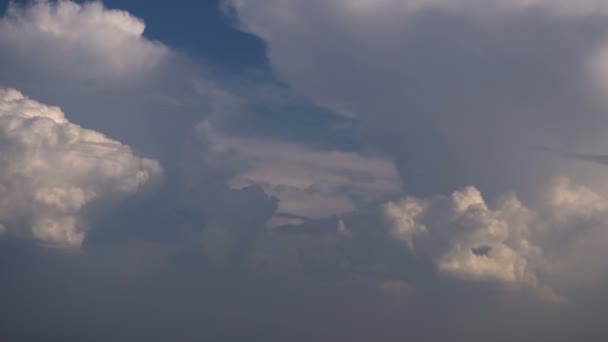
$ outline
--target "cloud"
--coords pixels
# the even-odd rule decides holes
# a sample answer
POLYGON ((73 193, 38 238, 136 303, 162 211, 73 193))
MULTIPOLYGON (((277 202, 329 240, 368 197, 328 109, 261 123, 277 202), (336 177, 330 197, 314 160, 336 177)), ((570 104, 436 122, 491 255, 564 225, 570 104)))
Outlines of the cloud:
POLYGON ((392 236, 405 243, 405 244, 409 250, 414 251, 414 238, 419 235, 425 235, 428 231, 426 226, 417 222, 418 217, 426 210, 427 204, 423 201, 410 198, 406 198, 396 203, 392 202, 388 202, 384 207, 385 214, 390 222, 392 236))
POLYGON ((606 59, 602 53, 608 43, 608 27, 605 23, 606 7, 602 2, 528 1, 353 1, 336 2, 310 1, 303 3, 296 1, 231 1, 242 29, 263 39, 267 45, 269 61, 274 71, 298 93, 318 103, 356 117, 367 142, 394 159, 406 190, 411 194, 425 196, 452 191, 473 184, 490 198, 513 190, 526 199, 534 197, 540 186, 553 176, 577 177, 564 160, 536 153, 533 146, 549 146, 566 150, 596 150, 607 144, 602 127, 606 126, 604 88, 606 59))
POLYGON ((339 236, 347 238, 351 238, 352 236, 352 232, 341 219, 339 220, 338 221, 338 226, 337 224, 336 234, 339 236))
POLYGON ((15 88, 43 102, 58 104, 69 116, 70 121, 96 130, 135 148, 167 165, 166 172, 172 173, 185 137, 191 134, 194 126, 229 101, 229 93, 217 85, 203 61, 195 61, 190 57, 146 36, 144 21, 125 11, 107 8, 99 1, 81 3, 65 1, 34 1, 22 5, 15 3, 11 4, 0 21, 0 86, 15 88))
MULTIPOLYGON (((298 92, 355 119, 314 121, 304 130, 296 119, 289 129, 306 131, 307 141, 325 135, 313 129, 318 122, 359 122, 366 140, 392 159, 361 152, 336 151, 328 138, 321 150, 287 142, 291 132, 284 130, 278 143, 259 133, 243 137, 215 131, 201 119, 216 123, 228 109, 239 122, 242 108, 251 104, 247 89, 237 96, 222 88, 189 58, 145 37, 142 19, 94 3, 40 2, 17 8, 0 23, 0 79, 43 103, 58 103, 66 113, 8 91, 18 104, 0 116, 0 234, 10 238, 0 239, 0 299, 0 328, 15 339, 137 340, 237 340, 246 335, 266 339, 370 341, 375 339, 456 340, 574 340, 581 331, 601 337, 601 326, 587 318, 599 295, 605 297, 608 200, 594 182, 558 180, 543 188, 552 174, 551 163, 541 160, 542 182, 535 183, 528 163, 540 158, 519 155, 521 147, 547 145, 577 151, 578 137, 588 134, 588 145, 603 139, 587 127, 598 112, 578 66, 589 54, 582 48, 595 39, 584 34, 598 27, 577 26, 586 10, 570 15, 567 2, 530 2, 436 1, 422 1, 401 12, 399 6, 410 1, 278 1, 260 6, 253 0, 244 3, 238 14, 267 41, 273 67, 298 92), (133 151, 162 160, 164 183, 145 196, 132 196, 161 175, 157 162, 135 156, 133 151), (16 236, 74 248, 85 237, 84 253, 66 253, 67 248, 47 249, 16 236), (524 182, 539 197, 534 200, 507 194, 524 182), (572 306, 548 306, 521 295, 527 291, 552 303, 569 299, 572 306), (377 208, 376 204, 403 195, 396 164, 410 195, 377 208), (61 34, 47 37, 45 20, 61 34), (579 125, 571 120, 572 108, 582 113, 579 125), (565 59, 545 62, 542 51, 565 59), (503 288, 518 290, 506 296, 503 288), (428 329, 429 321, 442 329, 428 329), (510 53, 521 48, 531 53, 510 53)), ((287 93, 264 88, 257 91, 280 97, 287 93)), ((291 117, 284 115, 274 129, 280 130, 291 117)), ((600 304, 596 317, 606 311, 600 304)))
POLYGON ((234 137, 215 133, 212 138, 218 146, 235 149, 247 165, 241 172, 231 178, 230 183, 232 187, 237 188, 250 185, 259 185, 268 193, 280 199, 278 213, 302 219, 316 219, 350 213, 356 210, 398 194, 401 187, 397 172, 391 162, 376 156, 370 156, 355 152, 341 152, 328 149, 322 150, 315 150, 292 143, 234 137))
POLYGON ((399 280, 387 280, 382 282, 380 286, 380 290, 386 295, 392 297, 407 297, 411 295, 412 291, 411 287, 405 281, 399 280))
POLYGON ((608 155, 595 154, 573 153, 569 153, 571 154, 566 154, 566 157, 573 159, 590 162, 599 164, 604 165, 608 165, 608 155))
POLYGON ((0 222, 8 234, 66 246, 79 247, 86 235, 87 225, 83 212, 85 206, 94 202, 110 201, 136 192, 146 184, 160 176, 161 168, 157 161, 135 156, 130 148, 95 131, 85 129, 68 121, 58 107, 48 106, 26 97, 15 89, 0 89, 0 198, 0 222))
POLYGON ((518 283, 536 286, 537 282, 534 265, 541 249, 529 242, 530 230, 525 219, 528 215, 527 211, 516 198, 506 198, 497 209, 490 209, 477 189, 469 187, 460 191, 454 192, 450 198, 436 198, 429 200, 406 198, 396 202, 389 202, 384 207, 384 215, 388 219, 393 237, 402 241, 410 250, 414 250, 415 240, 422 239, 437 240, 437 246, 430 242, 432 251, 423 251, 431 254, 439 271, 446 275, 473 281, 495 281, 501 283, 518 283))
MULTIPOLYGON (((605 133, 606 48, 608 41, 607 8, 603 2, 531 1, 346 1, 336 2, 314 1, 224 1, 233 8, 241 29, 265 40, 271 69, 297 93, 356 120, 367 143, 394 161, 408 197, 383 206, 390 236, 412 253, 412 259, 432 264, 438 274, 471 283, 490 283, 519 288, 529 288, 548 299, 553 292, 603 282, 607 274, 596 265, 605 258, 600 244, 605 241, 605 170, 590 163, 573 163, 571 158, 603 163, 601 153, 580 154, 562 158, 558 155, 538 153, 537 145, 561 151, 603 151, 608 145, 605 133), (553 180, 561 177, 572 179, 572 183, 553 180)), ((410 266, 412 261, 404 258, 401 263, 410 266)))
POLYGON ((65 71, 71 67, 79 76, 86 79, 111 77, 118 80, 127 79, 154 69, 171 54, 171 50, 162 44, 151 41, 143 37, 145 26, 143 21, 124 11, 106 9, 101 2, 91 2, 80 4, 69 1, 37 1, 26 5, 19 5, 13 2, 10 3, 4 17, 0 22, 0 45, 7 49, 6 54, 19 56, 26 59, 28 63, 36 64, 40 60, 39 51, 45 50, 45 65, 65 71))
MULTIPOLYGON (((230 241, 223 250, 214 254, 226 254, 225 259, 244 258, 248 243, 262 227, 276 205, 275 200, 255 188, 238 190, 229 189, 225 183, 242 170, 242 161, 228 149, 218 148, 196 129, 200 122, 212 116, 221 116, 242 107, 240 96, 218 85, 220 76, 213 78, 204 61, 196 61, 187 55, 146 37, 144 21, 127 12, 108 8, 100 2, 37 1, 24 4, 11 4, 0 21, 0 84, 15 88, 43 102, 59 104, 73 124, 92 128, 111 139, 115 139, 162 163, 164 183, 145 198, 136 197, 107 214, 95 213, 93 221, 102 228, 88 234, 87 244, 164 237, 178 238, 187 235, 202 241, 198 248, 212 251, 204 238, 216 229, 224 229, 230 241), (201 237, 197 234, 209 228, 201 237)), ((73 231, 84 232, 73 238, 75 246, 84 240, 85 221, 84 213, 90 203, 102 203, 119 194, 134 193, 134 189, 114 189, 107 184, 103 189, 75 186, 59 186, 42 190, 36 195, 36 202, 55 209, 51 216, 58 216, 46 230, 64 229, 51 227, 73 227, 73 231), (67 213, 60 223, 58 211, 67 213)), ((135 156, 131 161, 124 155, 124 182, 137 166, 135 156)), ((142 168, 151 177, 156 173, 145 164, 142 168)), ((116 174, 116 186, 121 175, 116 174)))
POLYGON ((437 271, 442 275, 476 282, 492 282, 509 286, 534 288, 541 297, 555 301, 560 298, 549 286, 573 288, 602 281, 608 275, 599 265, 605 258, 605 251, 600 246, 607 239, 605 219, 608 212, 608 199, 585 187, 572 185, 568 180, 561 178, 554 181, 544 192, 544 203, 536 208, 525 207, 514 195, 504 196, 493 206, 488 205, 477 189, 470 187, 454 192, 450 197, 439 196, 426 199, 407 197, 396 202, 388 202, 383 207, 383 212, 392 237, 401 242, 418 257, 432 260, 437 271))

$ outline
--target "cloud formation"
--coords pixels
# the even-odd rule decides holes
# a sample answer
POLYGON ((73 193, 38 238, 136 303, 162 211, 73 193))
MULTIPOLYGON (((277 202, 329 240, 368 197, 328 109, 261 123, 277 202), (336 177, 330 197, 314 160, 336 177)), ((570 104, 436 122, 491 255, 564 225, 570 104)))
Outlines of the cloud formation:
POLYGON ((46 1, 38 1, 31 4, 23 6, 13 2, 10 3, 4 17, 0 22, 0 45, 7 49, 6 54, 13 54, 25 58, 27 62, 34 63, 39 60, 39 51, 46 51, 45 57, 46 65, 68 71, 64 68, 75 68, 80 77, 87 79, 112 77, 118 79, 127 79, 154 69, 172 52, 164 45, 149 40, 143 37, 145 26, 144 21, 124 11, 107 9, 99 2, 90 2, 79 4, 69 1, 50 2, 46 1))
POLYGON ((26 97, 16 89, 0 89, 0 222, 7 234, 72 247, 79 247, 86 235, 87 225, 82 209, 90 203, 112 200, 137 192, 141 187, 160 176, 161 168, 157 161, 135 156, 129 147, 92 130, 85 129, 68 121, 58 107, 46 105, 26 97))
POLYGON ((407 197, 395 202, 388 202, 382 208, 391 236, 405 245, 414 256, 431 259, 440 274, 469 281, 482 282, 492 282, 509 286, 536 288, 545 299, 556 300, 560 299, 548 286, 574 287, 595 282, 604 278, 607 274, 598 264, 606 256, 599 244, 607 239, 605 219, 608 212, 608 200, 587 188, 573 185, 567 179, 557 179, 544 193, 544 202, 539 208, 530 208, 522 204, 514 195, 502 196, 493 207, 488 205, 477 189, 471 186, 455 192, 449 197, 440 196, 428 198, 407 197))
POLYGON ((605 241, 604 230, 605 169, 598 166, 608 145, 605 134, 606 49, 608 42, 607 8, 602 2, 530 1, 343 1, 337 2, 315 1, 234 1, 224 1, 235 10, 241 29, 264 39, 271 68, 296 92, 358 121, 365 141, 394 160, 408 197, 382 207, 391 227, 390 235, 405 246, 414 256, 431 263, 440 275, 467 281, 536 289, 542 296, 556 298, 549 288, 560 290, 603 281, 607 274, 596 266, 604 257, 598 241, 605 241), (539 152, 537 145, 563 151, 584 151, 566 158, 539 152), (596 163, 577 163, 571 159, 588 160, 596 163), (573 183, 553 180, 569 178, 573 183))
POLYGON ((369 340, 572 341, 584 335, 602 342, 607 281, 606 261, 608 202, 603 153, 606 149, 602 66, 605 60, 605 6, 601 2, 449 0, 233 1, 243 28, 266 40, 271 68, 290 86, 279 89, 236 78, 237 90, 220 88, 202 63, 145 36, 143 20, 95 2, 43 1, 13 6, 0 22, 0 81, 41 102, 6 88, 0 92, 0 237, 0 307, 0 331, 14 340, 244 340, 369 340), (545 145, 559 151, 587 151, 561 158, 526 149, 545 145), (164 183, 141 196, 132 196, 161 176, 160 164, 139 154, 162 160, 164 183), (319 104, 349 117, 315 119, 319 104), (40 243, 76 247, 84 241, 82 254, 63 248, 43 248, 40 243), (569 300, 568 305, 548 305, 528 296, 529 292, 550 302, 569 300), (364 140, 327 136, 335 133, 356 135, 358 127, 364 140), (246 120, 254 111, 263 111, 262 120, 246 120), (599 178, 583 177, 593 167, 599 178), (316 103, 302 106, 302 94, 316 103), (571 177, 551 181, 553 174, 571 177), (63 111, 43 103, 59 103, 63 111))
MULTIPOLYGON (((230 180, 230 184, 236 188, 252 185, 259 185, 268 193, 280 199, 278 213, 289 215, 295 220, 316 219, 349 213, 366 206, 386 199, 399 193, 401 186, 398 175, 393 164, 389 161, 380 157, 368 156, 354 152, 344 152, 328 150, 315 150, 291 143, 264 140, 246 139, 215 134, 214 140, 218 145, 234 149, 248 165, 245 169, 230 180)), ((277 225, 286 219, 274 218, 277 225)))
POLYGON ((65 1, 38 1, 11 4, 0 21, 0 86, 18 89, 32 97, 44 102, 58 104, 69 115, 70 121, 85 127, 90 127, 112 138, 127 144, 167 165, 166 172, 171 172, 185 136, 189 135, 196 124, 206 117, 213 114, 218 103, 225 102, 225 94, 207 74, 208 70, 203 62, 197 63, 188 56, 146 36, 144 21, 125 11, 108 8, 98 1, 81 3, 65 1))
POLYGON ((527 209, 514 197, 504 199, 496 209, 489 209, 478 190, 471 186, 460 191, 454 192, 450 198, 437 198, 429 200, 410 198, 403 199, 398 202, 389 202, 384 207, 385 216, 389 221, 393 237, 402 241, 413 252, 416 240, 426 238, 430 240, 439 239, 437 246, 432 243, 431 248, 437 248, 436 262, 438 270, 447 275, 474 281, 493 281, 509 283, 521 283, 537 285, 533 259, 538 257, 540 249, 529 241, 530 230, 527 209))
POLYGON ((530 1, 343 1, 336 2, 316 1, 255 1, 226 1, 235 8, 242 29, 258 36, 267 44, 269 61, 274 71, 297 92, 323 105, 356 117, 367 142, 389 155, 396 163, 406 191, 419 197, 448 192, 473 184, 491 198, 503 192, 515 191, 523 198, 531 198, 551 175, 564 176, 569 162, 535 151, 536 145, 574 151, 598 150, 607 146, 603 127, 608 123, 604 114, 606 69, 605 47, 608 43, 608 27, 605 23, 606 7, 602 2, 530 1))

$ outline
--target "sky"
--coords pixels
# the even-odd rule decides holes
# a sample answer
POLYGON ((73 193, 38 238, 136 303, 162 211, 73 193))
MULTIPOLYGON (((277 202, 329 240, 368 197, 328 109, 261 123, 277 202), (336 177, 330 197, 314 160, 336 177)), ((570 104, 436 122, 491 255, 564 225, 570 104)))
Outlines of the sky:
POLYGON ((18 0, 0 3, 0 340, 32 342, 197 341, 606 341, 604 318, 608 313, 608 273, 605 267, 608 239, 608 115, 608 4, 601 1, 533 0, 324 0, 87 1, 18 0))

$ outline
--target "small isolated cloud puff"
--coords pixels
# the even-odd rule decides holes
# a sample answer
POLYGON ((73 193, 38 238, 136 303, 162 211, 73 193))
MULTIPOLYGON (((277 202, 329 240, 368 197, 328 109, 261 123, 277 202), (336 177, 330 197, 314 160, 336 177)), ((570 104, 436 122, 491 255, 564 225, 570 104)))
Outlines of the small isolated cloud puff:
POLYGON ((66 246, 79 247, 85 237, 86 225, 82 217, 82 207, 94 200, 103 200, 137 192, 143 185, 161 174, 161 168, 157 161, 134 156, 130 148, 97 132, 82 128, 69 122, 58 107, 48 106, 30 99, 15 89, 0 89, 0 227, 0 235, 4 232, 13 236, 24 237, 66 246))
POLYGON ((145 28, 144 22, 124 11, 106 9, 101 2, 92 2, 81 4, 69 1, 50 2, 43 0, 22 7, 14 3, 10 3, 5 16, 0 21, 0 45, 19 56, 35 60, 39 59, 39 51, 46 51, 45 62, 60 68, 70 66, 77 69, 85 76, 97 76, 109 74, 116 76, 141 72, 154 67, 171 52, 167 47, 159 43, 148 40, 142 36, 145 28), (94 68, 86 67, 95 64, 94 68))

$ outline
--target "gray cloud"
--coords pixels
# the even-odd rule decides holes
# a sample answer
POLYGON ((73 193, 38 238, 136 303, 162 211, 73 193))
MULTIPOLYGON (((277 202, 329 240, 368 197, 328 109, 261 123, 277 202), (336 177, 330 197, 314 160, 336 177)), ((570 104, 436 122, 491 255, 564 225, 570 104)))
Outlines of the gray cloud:
POLYGON ((578 160, 590 162, 604 165, 608 165, 608 155, 592 154, 575 153, 566 154, 566 155, 569 159, 570 158, 578 160))
POLYGON ((548 156, 539 157, 533 146, 552 146, 569 150, 603 144, 604 110, 601 82, 605 58, 601 57, 606 43, 606 27, 600 19, 605 13, 605 6, 593 1, 579 6, 544 1, 522 2, 498 2, 468 1, 452 4, 447 2, 387 1, 376 2, 352 1, 336 2, 311 1, 301 4, 293 1, 266 3, 233 1, 243 29, 265 39, 272 68, 297 91, 320 103, 357 117, 368 141, 393 157, 401 174, 405 189, 414 194, 425 195, 450 192, 460 187, 473 184, 492 197, 504 191, 516 191, 526 199, 532 197, 538 184, 563 170, 563 164, 548 156))

